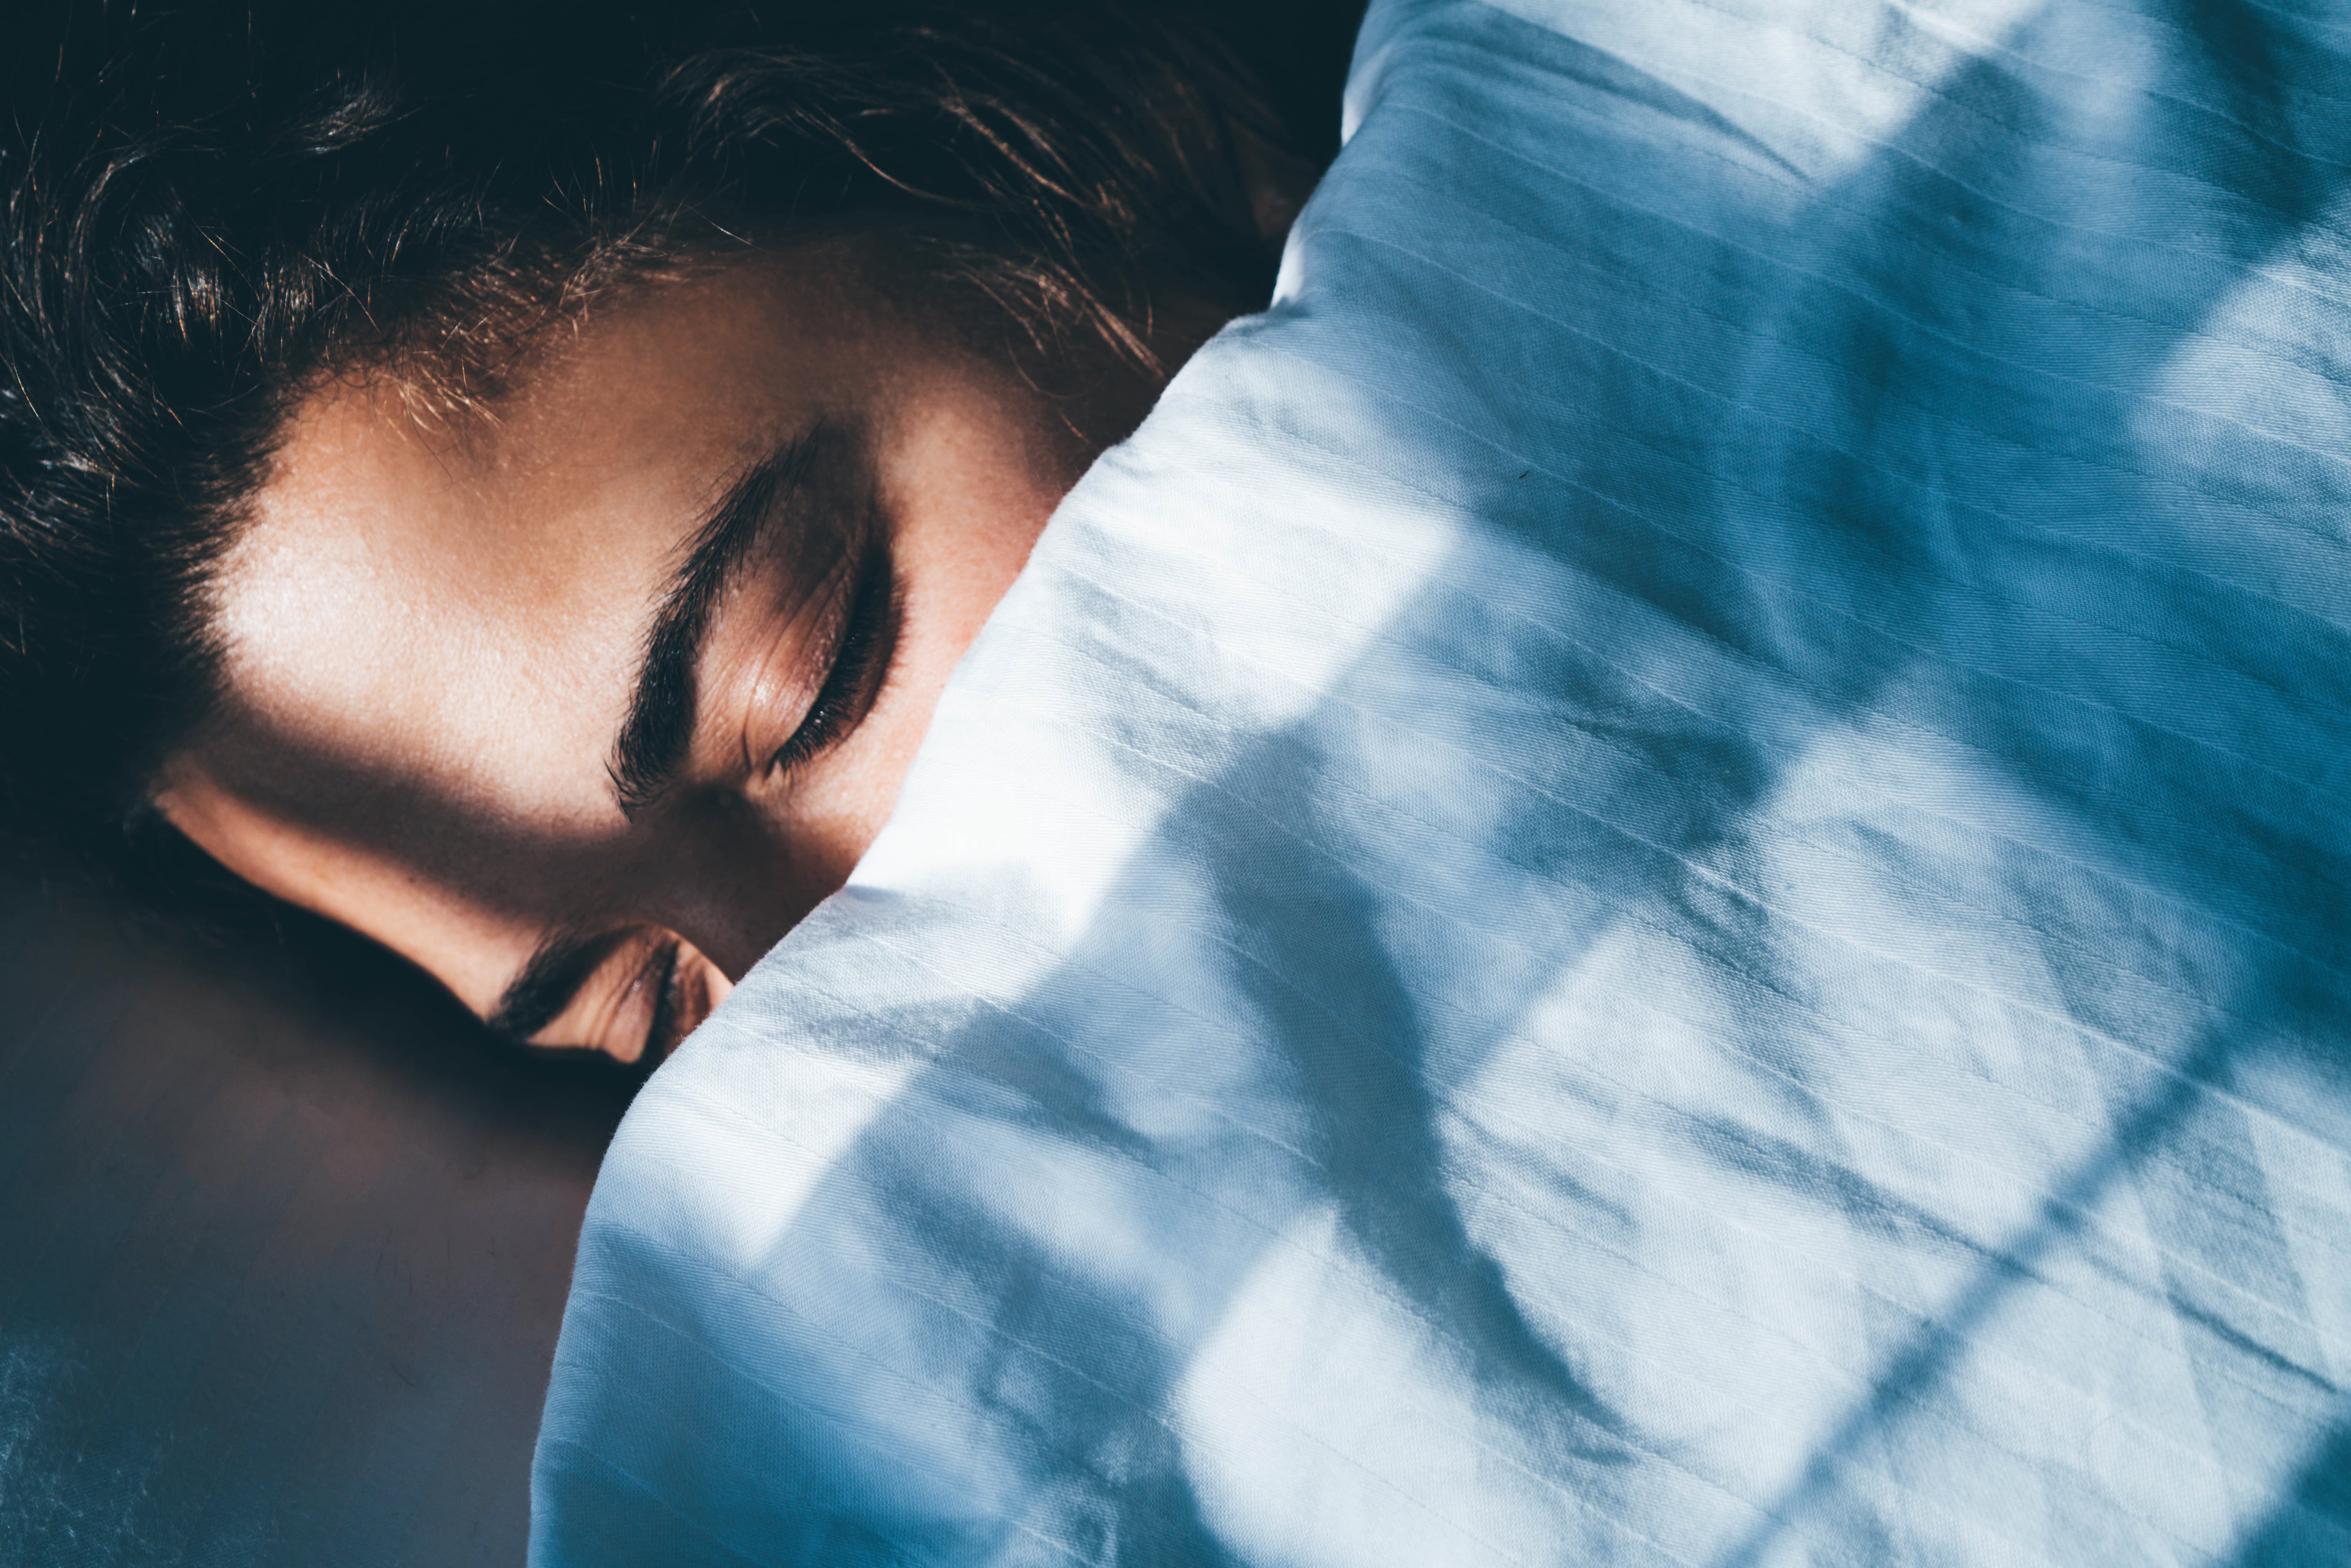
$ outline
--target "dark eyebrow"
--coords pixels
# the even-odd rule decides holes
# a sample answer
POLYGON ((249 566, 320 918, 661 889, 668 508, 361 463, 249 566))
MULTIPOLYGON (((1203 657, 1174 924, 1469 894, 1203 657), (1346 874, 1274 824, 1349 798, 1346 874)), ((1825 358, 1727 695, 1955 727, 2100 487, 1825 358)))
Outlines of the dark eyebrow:
POLYGON ((711 508, 668 580, 647 636, 628 709, 605 767, 623 812, 633 811, 658 798, 668 787, 687 749, 695 720, 696 672, 716 607, 725 588, 777 510, 778 499, 799 486, 812 459, 820 433, 814 431, 785 442, 738 476, 711 508))
POLYGON ((492 1032, 514 1043, 528 1044, 569 1007, 579 990, 629 935, 626 931, 589 934, 559 930, 544 937, 488 1015, 487 1026, 492 1032))

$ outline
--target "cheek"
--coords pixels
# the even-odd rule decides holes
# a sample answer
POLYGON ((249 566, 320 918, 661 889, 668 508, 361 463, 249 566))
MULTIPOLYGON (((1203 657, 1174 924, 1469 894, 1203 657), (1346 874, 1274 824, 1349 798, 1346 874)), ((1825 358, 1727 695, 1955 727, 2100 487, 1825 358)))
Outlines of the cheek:
POLYGON ((935 526, 906 530, 898 550, 904 611, 891 685, 874 716, 906 764, 950 675, 1022 569, 1050 510, 1050 499, 1031 496, 1031 509, 1016 517, 999 513, 969 528, 935 526))
POLYGON ((842 883, 863 845, 836 841, 822 813, 808 811, 798 803, 710 798, 667 813, 648 850, 632 856, 639 878, 632 901, 634 917, 669 929, 701 951, 726 977, 738 977, 811 909, 842 883))

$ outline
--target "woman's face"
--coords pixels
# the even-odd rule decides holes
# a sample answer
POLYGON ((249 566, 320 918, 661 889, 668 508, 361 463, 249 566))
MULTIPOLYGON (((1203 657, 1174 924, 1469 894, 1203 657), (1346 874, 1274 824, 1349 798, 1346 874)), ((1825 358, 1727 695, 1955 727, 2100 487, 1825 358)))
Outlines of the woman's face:
POLYGON ((1019 371, 964 347, 969 337, 867 285, 866 246, 848 241, 649 287, 589 317, 499 398, 490 417, 455 427, 418 422, 388 378, 329 383, 301 405, 215 584, 226 701, 163 770, 157 804, 196 844, 259 888, 358 929, 421 964, 494 1027, 539 1044, 591 1047, 628 1061, 673 1045, 794 922, 842 882, 889 812, 947 674, 1021 566, 1049 514, 1091 457, 1138 419, 1153 389, 1139 377, 1104 371, 1081 396, 1047 396, 1019 371))

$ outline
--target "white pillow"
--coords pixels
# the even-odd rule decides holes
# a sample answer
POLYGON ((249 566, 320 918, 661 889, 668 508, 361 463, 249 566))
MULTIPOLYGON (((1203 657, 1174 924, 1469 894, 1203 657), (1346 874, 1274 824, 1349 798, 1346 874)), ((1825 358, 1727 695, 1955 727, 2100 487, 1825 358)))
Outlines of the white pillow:
POLYGON ((2278 9, 2213 5, 2166 20, 2110 5, 1382 0, 1358 47, 1347 147, 1293 234, 1276 304, 1213 342, 1071 496, 950 689, 896 818, 849 886, 773 953, 636 1103, 592 1200, 538 1455, 537 1563, 2036 1563, 2342 1560, 2351 1325, 2346 936, 2351 929, 2351 573, 2346 557, 2345 33, 2278 9))

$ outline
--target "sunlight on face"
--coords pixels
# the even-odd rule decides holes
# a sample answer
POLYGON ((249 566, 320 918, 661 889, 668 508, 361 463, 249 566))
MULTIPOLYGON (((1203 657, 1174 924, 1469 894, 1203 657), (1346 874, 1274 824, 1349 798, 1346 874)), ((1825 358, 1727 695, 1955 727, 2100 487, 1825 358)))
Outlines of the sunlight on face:
POLYGON ((1133 425, 1154 390, 1141 376, 1103 371, 1080 398, 1049 398, 1022 374, 965 346, 970 336, 872 284, 866 242, 842 241, 647 287, 592 315, 538 359, 483 423, 460 429, 421 425, 382 377, 330 381, 300 405, 214 588, 226 693, 220 711, 164 768, 157 804, 194 842, 255 885, 371 936, 423 966, 495 1027, 536 1044, 592 1047, 628 1061, 673 1046, 792 924, 842 881, 888 814, 947 674, 1019 569, 1050 510, 1093 455, 1133 425))

